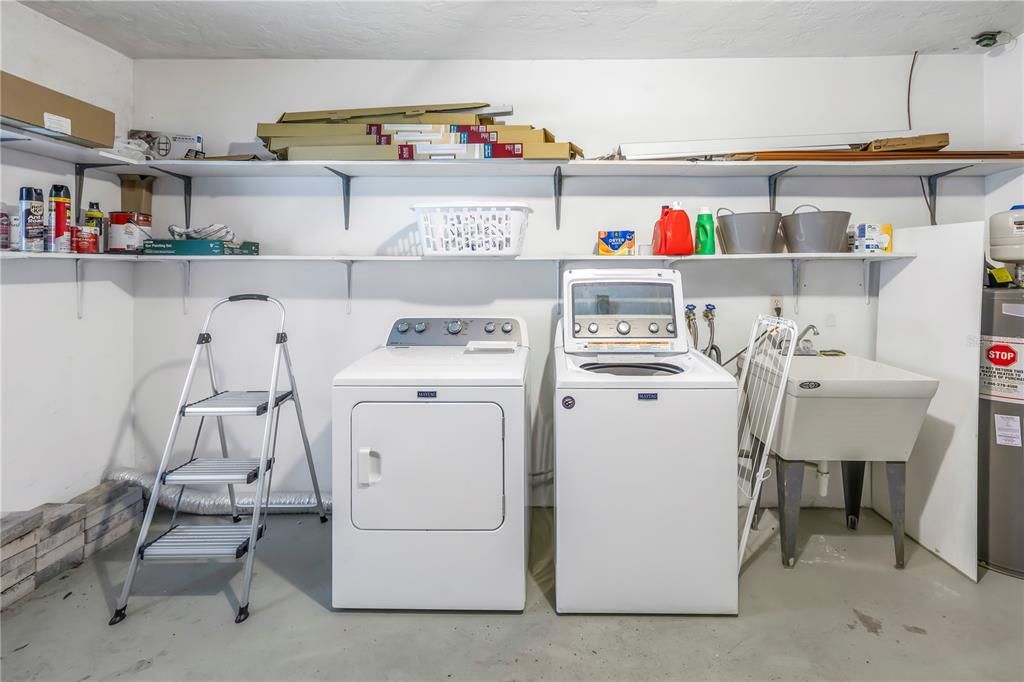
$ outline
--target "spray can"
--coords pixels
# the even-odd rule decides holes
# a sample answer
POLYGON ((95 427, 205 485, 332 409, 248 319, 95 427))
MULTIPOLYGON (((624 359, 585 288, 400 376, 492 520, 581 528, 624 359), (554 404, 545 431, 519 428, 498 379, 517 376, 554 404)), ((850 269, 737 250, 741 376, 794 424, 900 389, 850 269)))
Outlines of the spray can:
POLYGON ((19 195, 19 223, 20 227, 17 231, 17 239, 12 239, 12 248, 21 251, 33 251, 40 252, 44 250, 46 229, 44 218, 43 193, 41 188, 21 187, 19 195))
POLYGON ((11 226, 11 222, 9 214, 5 211, 0 211, 0 250, 10 250, 11 226))
POLYGON ((107 239, 106 221, 104 213, 100 209, 99 202, 89 202, 89 207, 84 216, 84 225, 90 228, 94 228, 96 232, 96 253, 105 253, 107 249, 106 239, 107 239))
POLYGON ((714 222, 714 217, 710 207, 701 207, 699 210, 696 225, 696 235, 697 239, 696 250, 696 254, 701 255, 713 255, 715 251, 714 222))
POLYGON ((48 221, 46 233, 46 243, 45 250, 49 252, 61 252, 66 253, 72 251, 71 236, 72 219, 71 214, 71 197, 69 187, 62 185, 53 185, 50 190, 48 200, 48 221))

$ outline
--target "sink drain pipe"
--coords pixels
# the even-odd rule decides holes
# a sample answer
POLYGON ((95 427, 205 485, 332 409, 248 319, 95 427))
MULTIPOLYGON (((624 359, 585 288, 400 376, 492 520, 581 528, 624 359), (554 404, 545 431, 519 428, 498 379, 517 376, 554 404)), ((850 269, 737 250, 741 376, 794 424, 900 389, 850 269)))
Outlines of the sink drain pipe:
MULTIPOLYGON (((227 492, 202 492, 186 488, 182 495, 179 512, 201 515, 229 515, 233 513, 227 492)), ((317 513, 316 499, 312 492, 271 492, 268 510, 272 513, 317 513)), ((117 468, 105 477, 113 481, 123 481, 143 487, 144 495, 148 498, 156 475, 129 468, 117 468)), ((173 510, 178 494, 179 486, 162 486, 158 502, 163 507, 173 510)), ((252 493, 236 492, 236 502, 239 511, 244 512, 252 508, 254 496, 252 493)), ((329 514, 332 508, 330 493, 322 493, 323 502, 329 514)))

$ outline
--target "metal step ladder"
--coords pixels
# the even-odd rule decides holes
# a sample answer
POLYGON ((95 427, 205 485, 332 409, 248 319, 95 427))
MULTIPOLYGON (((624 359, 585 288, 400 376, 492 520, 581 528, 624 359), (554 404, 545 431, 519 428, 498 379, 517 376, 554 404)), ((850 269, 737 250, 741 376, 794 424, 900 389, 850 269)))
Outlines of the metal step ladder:
POLYGON ((210 310, 201 329, 172 422, 169 435, 149 497, 147 508, 119 601, 108 625, 114 625, 125 619, 128 599, 141 561, 185 561, 211 559, 234 560, 245 558, 244 583, 235 622, 240 623, 247 620, 256 546, 267 530, 269 501, 280 411, 284 403, 293 402, 321 522, 328 521, 321 496, 296 385, 285 330, 285 310, 280 301, 264 294, 238 294, 217 301, 210 310), (211 335, 208 330, 213 313, 223 304, 244 301, 272 303, 280 310, 280 322, 275 341, 275 352, 268 390, 218 390, 214 369, 211 335), (232 524, 176 524, 178 509, 186 485, 227 485, 232 512, 232 524), (229 458, 223 421, 224 417, 263 417, 263 438, 259 458, 229 458), (151 540, 147 540, 162 486, 180 486, 169 529, 151 540), (190 458, 182 464, 171 468, 170 460, 181 423, 184 417, 200 417, 190 458), (216 420, 222 458, 200 458, 196 456, 202 430, 208 417, 216 420), (200 358, 205 352, 212 394, 200 400, 188 402, 200 358), (241 524, 243 508, 236 503, 235 486, 255 484, 250 524, 241 524), (278 390, 278 378, 282 360, 286 369, 289 385, 288 390, 278 390))

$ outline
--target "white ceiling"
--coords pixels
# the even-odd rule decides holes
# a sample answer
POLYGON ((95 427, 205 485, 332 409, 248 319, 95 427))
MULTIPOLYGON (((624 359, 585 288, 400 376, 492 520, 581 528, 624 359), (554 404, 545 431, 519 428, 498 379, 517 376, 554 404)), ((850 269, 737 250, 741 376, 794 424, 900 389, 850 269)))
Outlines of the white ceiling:
POLYGON ((466 59, 602 59, 740 57, 861 56, 924 53, 978 52, 969 37, 981 30, 1002 29, 1015 36, 1024 33, 1024 0, 908 1, 896 0, 726 0, 697 2, 686 0, 534 0, 530 1, 486 0, 240 1, 35 1, 22 3, 135 59, 199 58, 466 59))

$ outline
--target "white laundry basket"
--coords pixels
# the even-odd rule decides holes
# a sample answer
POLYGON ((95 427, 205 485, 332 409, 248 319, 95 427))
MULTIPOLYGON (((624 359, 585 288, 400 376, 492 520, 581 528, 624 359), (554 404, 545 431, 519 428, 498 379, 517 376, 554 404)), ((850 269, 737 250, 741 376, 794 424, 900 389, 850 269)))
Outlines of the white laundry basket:
POLYGON ((424 256, 465 257, 514 257, 520 254, 530 209, 527 204, 514 202, 463 202, 459 203, 423 203, 414 205, 413 209, 416 213, 424 256))

